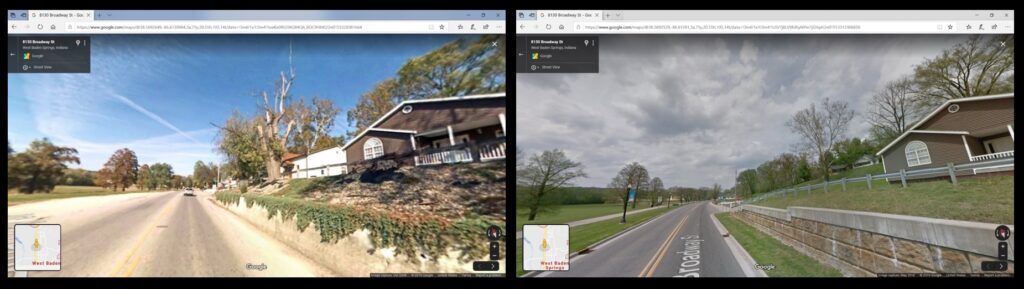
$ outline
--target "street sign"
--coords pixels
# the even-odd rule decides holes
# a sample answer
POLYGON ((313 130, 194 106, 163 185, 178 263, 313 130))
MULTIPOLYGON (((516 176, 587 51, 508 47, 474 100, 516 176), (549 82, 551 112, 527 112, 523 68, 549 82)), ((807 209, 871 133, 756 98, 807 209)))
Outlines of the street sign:
POLYGON ((628 197, 628 201, 630 202, 634 202, 635 200, 636 192, 635 188, 630 188, 630 189, 628 197))

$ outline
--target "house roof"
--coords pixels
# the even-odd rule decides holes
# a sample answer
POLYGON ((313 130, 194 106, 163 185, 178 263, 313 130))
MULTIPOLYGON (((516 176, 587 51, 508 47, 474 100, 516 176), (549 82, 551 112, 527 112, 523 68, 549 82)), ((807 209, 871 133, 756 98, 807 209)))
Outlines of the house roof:
POLYGON ((378 125, 398 111, 404 106, 408 104, 419 103, 442 102, 455 101, 470 100, 492 98, 504 98, 506 93, 502 92, 502 93, 487 94, 463 96, 458 96, 441 98, 410 100, 404 101, 394 107, 388 112, 353 138, 346 144, 342 147, 343 151, 360 139, 366 132, 371 130, 378 131, 384 131, 406 133, 416 133, 415 131, 403 130, 398 130, 375 128, 378 125))
POLYGON ((879 152, 875 154, 879 156, 901 140, 911 133, 923 133, 946 134, 968 134, 968 132, 962 131, 949 131, 927 130, 915 130, 921 125, 929 120, 940 112, 950 104, 956 103, 977 101, 986 100, 1006 98, 1013 98, 1015 93, 1008 93, 1006 94, 1002 94, 983 96, 960 98, 948 100, 919 121, 912 127, 906 131, 883 148, 879 152))
POLYGON ((308 155, 302 154, 298 154, 287 152, 285 154, 282 159, 284 161, 288 161, 305 158, 305 157, 314 155, 315 154, 331 149, 341 147, 339 146, 327 146, 329 147, 324 147, 310 151, 308 155))
POLYGON ((304 155, 294 153, 286 152, 285 153, 282 157, 282 161, 288 161, 296 159, 301 157, 304 155))

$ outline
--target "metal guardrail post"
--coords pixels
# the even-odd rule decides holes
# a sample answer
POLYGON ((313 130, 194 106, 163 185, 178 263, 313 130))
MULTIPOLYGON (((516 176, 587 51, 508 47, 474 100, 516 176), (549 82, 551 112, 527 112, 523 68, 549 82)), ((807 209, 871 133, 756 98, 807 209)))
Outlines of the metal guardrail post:
POLYGON ((845 192, 846 192, 846 178, 844 177, 841 181, 842 187, 842 191, 845 192))
POLYGON ((824 186, 823 184, 824 189, 824 193, 828 193, 828 189, 829 181, 828 182, 827 180, 823 182, 824 186))
POLYGON ((872 176, 869 172, 866 177, 867 177, 868 187, 869 190, 873 189, 872 188, 872 176))
POLYGON ((900 172, 900 176, 902 184, 902 187, 905 188, 907 187, 906 175, 906 171, 905 169, 901 169, 900 172))
POLYGON ((948 162, 950 163, 947 163, 948 172, 949 172, 950 179, 953 185, 957 185, 958 183, 956 177, 954 168, 954 164, 952 162, 948 162))

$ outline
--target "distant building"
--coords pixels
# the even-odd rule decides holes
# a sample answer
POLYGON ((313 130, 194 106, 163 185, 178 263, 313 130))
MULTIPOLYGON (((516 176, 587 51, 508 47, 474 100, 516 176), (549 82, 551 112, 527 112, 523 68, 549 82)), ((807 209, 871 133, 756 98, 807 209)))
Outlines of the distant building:
POLYGON ((286 174, 291 178, 300 178, 317 177, 339 175, 347 173, 346 156, 341 147, 333 146, 310 152, 309 157, 297 154, 287 154, 283 159, 285 163, 281 169, 282 174, 286 174))
POLYGON ((873 155, 867 154, 862 156, 853 163, 853 167, 856 168, 866 166, 873 165, 878 163, 878 157, 877 157, 873 155))

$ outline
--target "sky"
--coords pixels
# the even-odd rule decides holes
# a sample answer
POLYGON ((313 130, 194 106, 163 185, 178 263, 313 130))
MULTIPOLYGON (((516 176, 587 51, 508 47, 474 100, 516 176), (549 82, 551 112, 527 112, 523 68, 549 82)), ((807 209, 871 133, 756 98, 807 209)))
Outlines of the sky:
POLYGON ((791 152, 800 138, 784 125, 795 113, 827 98, 847 102, 855 112, 846 137, 867 137, 870 125, 862 115, 871 96, 887 82, 913 73, 913 67, 966 39, 967 35, 605 35, 600 37, 599 74, 516 74, 516 145, 528 156, 552 149, 562 149, 570 159, 582 163, 588 177, 575 182, 576 186, 605 187, 623 166, 631 162, 638 162, 646 167, 652 177, 660 177, 666 186, 699 187, 717 183, 728 189, 734 185, 737 170, 752 168, 783 153, 791 152))
POLYGON ((460 36, 456 35, 92 35, 91 74, 8 74, 8 138, 14 151, 22 151, 34 140, 48 137, 55 145, 72 147, 78 150, 82 164, 69 167, 98 170, 116 150, 127 147, 137 154, 140 165, 161 162, 171 164, 176 174, 190 175, 196 161, 219 163, 224 158, 215 151, 216 128, 210 123, 221 125, 235 109, 247 115, 257 110, 256 92, 274 90, 273 81, 288 68, 289 42, 293 45, 293 59, 296 75, 291 95, 309 100, 312 96, 331 99, 343 111, 336 117, 332 137, 350 130, 344 113, 354 106, 360 95, 370 90, 376 83, 394 75, 408 59, 424 54, 460 36))

